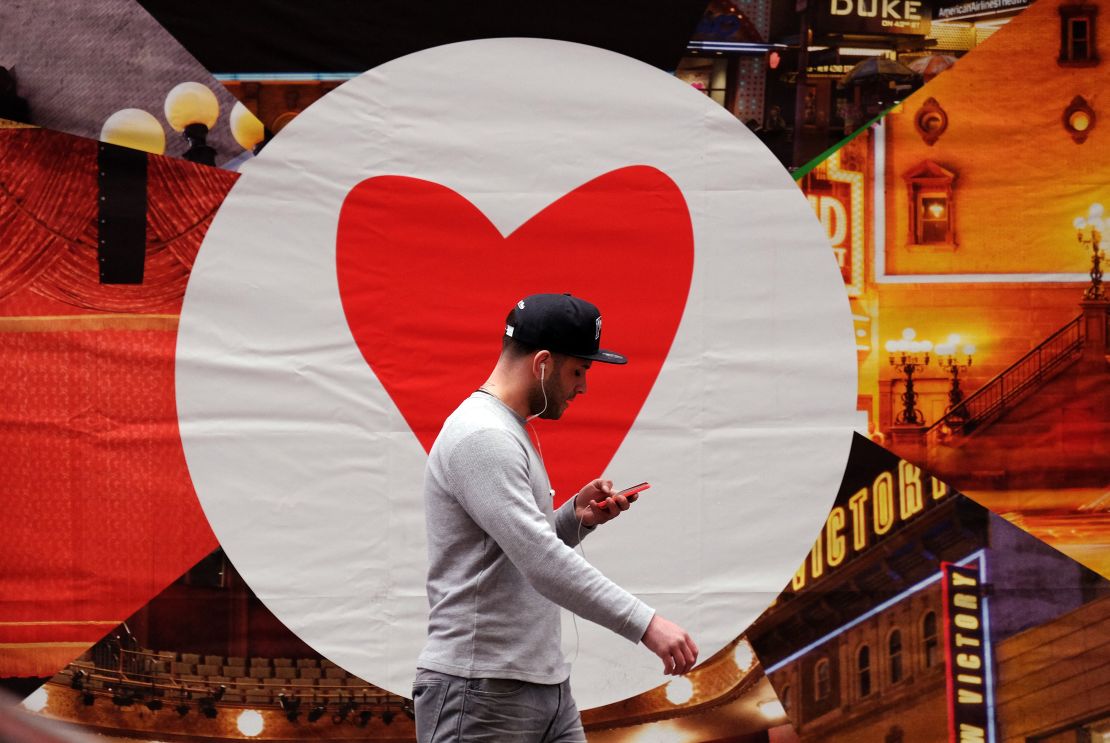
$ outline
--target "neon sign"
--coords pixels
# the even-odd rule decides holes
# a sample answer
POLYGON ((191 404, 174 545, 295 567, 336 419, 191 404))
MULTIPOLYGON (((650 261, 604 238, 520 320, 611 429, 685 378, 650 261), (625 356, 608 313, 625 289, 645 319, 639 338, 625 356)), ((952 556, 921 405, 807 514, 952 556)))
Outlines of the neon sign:
POLYGON ((918 0, 829 0, 828 4, 820 6, 822 12, 818 20, 821 30, 829 32, 856 33, 915 34, 926 35, 930 30, 931 9, 918 0))
POLYGON ((934 477, 924 477, 920 468, 904 460, 899 460, 896 470, 881 472, 869 486, 860 489, 848 498, 846 505, 834 505, 808 557, 795 574, 791 582, 791 588, 796 591, 832 572, 850 559, 867 550, 883 538, 898 525, 914 518, 948 496, 951 491, 945 483, 934 477))
POLYGON ((983 578, 980 564, 962 566, 945 562, 942 566, 942 592, 945 615, 946 669, 949 732, 949 743, 994 743, 993 708, 990 668, 991 663, 988 627, 987 602, 982 590, 983 578))
MULTIPOLYGON (((864 173, 842 167, 842 153, 839 149, 824 162, 821 174, 815 172, 806 178, 803 188, 808 200, 825 229, 850 297, 860 296, 863 289, 865 224, 864 219, 864 173)), ((854 141, 845 147, 853 147, 854 141)))

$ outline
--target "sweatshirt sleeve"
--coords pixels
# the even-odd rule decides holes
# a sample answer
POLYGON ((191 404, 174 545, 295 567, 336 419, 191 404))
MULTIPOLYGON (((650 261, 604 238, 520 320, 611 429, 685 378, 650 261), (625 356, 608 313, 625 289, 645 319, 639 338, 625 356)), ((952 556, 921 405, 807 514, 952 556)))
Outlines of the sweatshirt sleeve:
POLYGON ((575 513, 574 504, 575 497, 572 497, 561 506, 555 513, 555 525, 556 533, 563 542, 572 548, 579 544, 585 537, 594 531, 597 527, 580 525, 575 513))
POLYGON ((527 453, 509 433, 495 429, 484 429, 469 434, 456 445, 450 459, 451 486, 460 503, 470 516, 500 547, 533 587, 544 597, 584 618, 608 628, 633 642, 640 641, 654 613, 646 604, 611 581, 586 561, 558 536, 536 504, 530 484, 527 453))

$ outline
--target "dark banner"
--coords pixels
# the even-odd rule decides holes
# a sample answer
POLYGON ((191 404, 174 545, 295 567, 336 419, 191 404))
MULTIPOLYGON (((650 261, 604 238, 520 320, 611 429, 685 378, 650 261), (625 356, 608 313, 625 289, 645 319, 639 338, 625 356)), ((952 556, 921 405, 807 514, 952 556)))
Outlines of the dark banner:
POLYGON ((945 617, 948 716, 950 743, 987 742, 993 741, 993 727, 990 723, 991 704, 989 643, 985 629, 988 621, 979 564, 964 566, 942 562, 945 617))

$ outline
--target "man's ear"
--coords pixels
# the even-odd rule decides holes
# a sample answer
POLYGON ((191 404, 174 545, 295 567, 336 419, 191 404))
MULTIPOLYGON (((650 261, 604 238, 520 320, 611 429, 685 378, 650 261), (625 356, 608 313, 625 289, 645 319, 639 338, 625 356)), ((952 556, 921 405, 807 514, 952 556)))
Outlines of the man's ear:
POLYGON ((532 371, 535 377, 540 378, 545 378, 547 370, 552 368, 552 356, 550 352, 546 350, 542 350, 533 355, 532 371))

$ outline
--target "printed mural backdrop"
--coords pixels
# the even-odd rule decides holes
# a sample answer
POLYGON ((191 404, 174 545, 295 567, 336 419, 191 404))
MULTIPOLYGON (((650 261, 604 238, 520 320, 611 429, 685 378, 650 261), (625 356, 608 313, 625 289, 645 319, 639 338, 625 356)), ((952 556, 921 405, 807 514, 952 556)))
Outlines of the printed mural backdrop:
MULTIPOLYGON (((843 473, 855 410, 851 324, 836 268, 803 195, 753 135, 720 108, 672 76, 618 55, 563 41, 485 40, 438 47, 391 62, 345 84, 291 123, 242 174, 214 222, 189 282, 178 341, 177 402, 192 482, 227 555, 277 617, 332 660, 397 694, 409 690, 426 623, 422 464, 443 419, 486 378, 498 353, 507 310, 538 287, 571 292, 600 304, 603 342, 633 359, 626 368, 601 365, 590 372, 589 389, 558 424, 534 423, 559 505, 600 472, 619 483, 652 482, 635 511, 589 540, 584 550, 605 573, 690 630, 708 655, 732 641, 794 570, 829 505, 817 493, 843 473), (808 370, 790 351, 799 341, 826 360, 819 371, 808 370), (330 135, 345 116, 366 123, 341 144, 330 135), (449 120, 425 116, 428 99, 457 111, 449 120), (793 280, 809 286, 807 304, 794 301, 793 280), (610 121, 600 129, 581 110, 610 121)), ((661 683, 657 657, 582 620, 564 628, 569 652, 580 646, 574 674, 576 698, 585 708, 615 701, 661 683)))
MULTIPOLYGON (((993 34, 973 28, 976 50, 839 149, 799 172, 801 196, 765 167, 760 146, 727 116, 672 98, 688 118, 671 130, 651 115, 603 114, 626 94, 626 112, 667 110, 672 94, 636 97, 633 66, 602 74, 610 54, 595 58, 600 94, 581 117, 544 99, 522 140, 587 125, 616 150, 560 161, 556 186, 544 189, 542 175, 498 192, 465 185, 498 173, 495 149, 469 161, 460 185, 445 176, 458 152, 481 152, 464 127, 484 128, 467 100, 447 107, 441 66, 416 64, 411 129, 364 118, 354 128, 383 132, 342 164, 388 163, 349 181, 352 205, 376 218, 331 221, 358 239, 415 240, 383 217, 451 208, 489 236, 524 237, 567 207, 612 211, 621 192, 652 197, 635 223, 611 225, 650 242, 682 219, 671 185, 689 212, 697 288, 702 248, 714 241, 744 247, 757 265, 714 269, 715 291, 690 292, 671 352, 682 348, 686 318, 722 328, 725 345, 747 327, 760 342, 739 344, 727 365, 687 348, 681 370, 703 369, 697 383, 668 386, 665 363, 645 406, 653 455, 632 457, 629 478, 649 467, 678 473, 693 430, 705 452, 728 430, 791 461, 761 485, 727 456, 697 472, 695 547, 653 549, 703 581, 680 596, 713 641, 695 673, 664 685, 643 650, 603 661, 608 632, 579 623, 578 674, 624 676, 583 715, 591 741, 1105 740, 1110 734, 1110 613, 1104 580, 971 502, 965 495, 1107 576, 1107 304, 1099 294, 1103 51, 1096 4, 1039 3, 993 34), (815 462, 783 445, 814 451, 798 429, 801 420, 844 426, 851 407, 869 437, 815 462), (769 500, 804 497, 766 536, 798 541, 783 552, 752 549, 743 531, 769 500), (821 386, 835 377, 854 325, 859 375, 856 405, 821 386), (853 323, 818 309, 830 276, 845 287, 853 323), (747 231, 713 215, 734 203, 765 210, 747 231), (773 385, 766 399, 713 405, 739 383, 773 385), (681 175, 729 164, 742 189, 681 175), (826 234, 807 216, 773 218, 769 209, 806 200, 826 234), (817 232, 799 251, 786 248, 789 230, 817 232), (682 392, 653 416, 651 403, 666 388, 682 392), (786 589, 749 631, 743 627, 786 583, 786 589), (425 130, 430 148, 395 146, 425 130), (533 194, 510 208, 489 206, 512 194, 533 194), (632 141, 655 130, 667 133, 656 145, 632 141), (680 413, 701 394, 701 419, 680 413)), ((262 238, 298 210, 337 209, 328 179, 297 184, 281 174, 321 172, 343 155, 352 127, 340 114, 351 71, 299 80, 210 74, 158 27, 165 8, 118 1, 45 12, 42 4, 7 3, 2 27, 23 29, 0 42, 0 117, 47 127, 0 129, 0 316, 4 532, 0 561, 0 679, 23 695, 55 676, 23 702, 38 717, 131 739, 413 739, 402 658, 368 664, 364 648, 330 647, 319 639, 420 635, 419 595, 402 621, 362 616, 372 604, 359 595, 318 617, 302 618, 328 580, 342 586, 408 534, 421 545, 420 513, 410 509, 382 524, 366 499, 351 511, 242 488, 262 447, 231 463, 210 497, 185 464, 172 384, 183 294, 195 262, 213 260, 196 329, 211 342, 250 312, 248 299, 281 264, 312 266, 331 239, 262 238), (179 81, 199 81, 213 93, 219 120, 179 134, 164 95, 179 81), (222 207, 237 174, 157 153, 246 169, 240 210, 266 212, 241 232, 222 207), (119 108, 144 108, 142 138, 123 140, 104 121, 119 108), (291 516, 304 522, 298 551, 286 540, 264 544, 267 530, 291 516), (213 220, 228 222, 219 254, 200 247, 213 220), (325 583, 289 592, 284 579, 316 570, 325 583), (251 283, 219 270, 255 254, 251 283), (258 508, 238 510, 219 500, 236 490, 258 508), (358 537, 319 543, 343 521, 358 537), (322 106, 282 135, 285 125, 317 99, 322 106), (96 144, 97 135, 156 154, 96 144), (262 119, 232 111, 229 92, 262 119), (308 135, 312 117, 332 128, 308 135)), ((420 318, 365 309, 363 327, 330 304, 335 332, 285 347, 321 360, 304 379, 344 399, 285 420, 350 420, 349 429, 407 441, 414 465, 387 477, 412 478, 435 416, 398 403, 342 394, 331 361, 390 387, 376 339, 403 337, 420 318)), ((756 96, 719 89, 714 66, 677 73, 734 116, 774 124, 755 133, 783 161, 822 149, 828 131, 878 112, 885 90, 859 83, 828 122, 819 61, 811 61, 814 116, 790 140, 756 96)), ((258 395, 249 381, 283 354, 254 337, 213 354, 195 351, 193 369, 235 371, 249 390, 209 382, 201 430, 220 456, 234 455, 275 411, 241 415, 258 395)), ((608 543, 587 544, 591 561, 639 593, 644 567, 626 557, 667 540, 650 520, 689 521, 687 491, 670 484, 608 543)), ((712 2, 696 30, 667 15, 680 41, 769 39, 769 12, 712 2)), ((572 414, 587 437, 621 426, 604 404, 621 396, 598 379, 572 414)), ((635 273, 614 283, 656 313, 665 311, 661 282, 631 259, 635 273)), ((486 56, 448 70, 497 70, 505 107, 545 92, 506 85, 506 56, 486 56)), ((281 330, 312 332, 320 301, 287 306, 281 330)), ((380 274, 358 288, 402 304, 412 297, 380 274)), ((469 298, 451 308, 452 335, 468 339, 469 298)), ((627 304, 601 300, 608 339, 627 304)), ((835 0, 805 10, 819 36, 835 0)), ((935 9, 934 21, 987 10, 966 4, 935 9)), ((421 274, 444 266, 402 259, 388 270, 421 274)), ((450 385, 473 386, 464 376, 428 384, 448 404, 450 385)), ((539 433, 554 451, 572 417, 539 433)), ((338 470, 375 467, 359 448, 338 470)), ((620 49, 621 33, 576 39, 620 49)), ((952 32, 935 21, 926 33, 945 48, 952 32)), ((757 71, 741 64, 729 79, 755 82, 757 71)), ((318 464, 302 451, 274 462, 318 464)), ((418 563, 397 572, 418 583, 418 563)), ((180 14, 170 30, 188 40, 180 14)))

